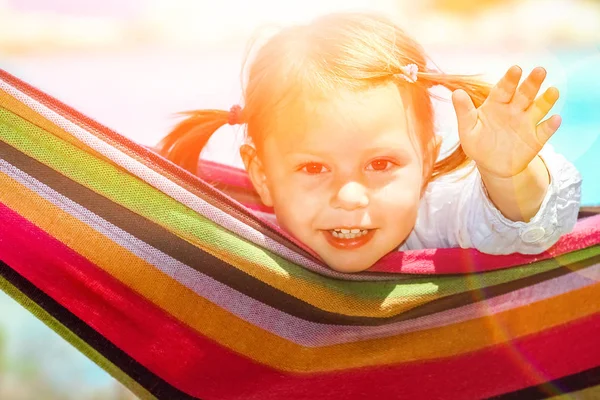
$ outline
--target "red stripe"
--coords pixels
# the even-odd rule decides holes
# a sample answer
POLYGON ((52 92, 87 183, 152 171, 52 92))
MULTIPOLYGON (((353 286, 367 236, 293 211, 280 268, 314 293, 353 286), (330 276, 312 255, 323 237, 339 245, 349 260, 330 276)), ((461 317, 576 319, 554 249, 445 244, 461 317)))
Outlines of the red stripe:
POLYGON ((572 232, 560 238, 556 244, 542 254, 528 255, 516 253, 507 255, 494 255, 482 253, 475 249, 451 248, 427 249, 391 253, 379 260, 376 265, 369 269, 370 272, 385 272, 419 274, 459 274, 497 270, 554 258, 564 254, 594 246, 600 244, 600 215, 579 220, 572 232))
POLYGON ((198 166, 198 176, 208 182, 217 182, 235 187, 240 189, 244 189, 255 193, 255 190, 245 170, 235 167, 219 163, 200 159, 198 166))
MULTIPOLYGON (((240 356, 197 333, 138 295, 106 273, 4 206, 0 204, 0 258, 23 276, 150 370, 180 390, 205 399, 288 399, 292 394, 294 399, 343 398, 348 399, 389 398, 392 393, 408 398, 479 398, 527 387, 543 381, 582 371, 600 365, 600 347, 596 344, 600 329, 600 314, 517 340, 506 346, 499 346, 447 359, 324 374, 300 375, 285 373, 264 366, 240 356), (521 361, 515 354, 521 354, 521 361)), ((261 351, 277 351, 277 349, 260 349, 261 343, 249 344, 261 351)))

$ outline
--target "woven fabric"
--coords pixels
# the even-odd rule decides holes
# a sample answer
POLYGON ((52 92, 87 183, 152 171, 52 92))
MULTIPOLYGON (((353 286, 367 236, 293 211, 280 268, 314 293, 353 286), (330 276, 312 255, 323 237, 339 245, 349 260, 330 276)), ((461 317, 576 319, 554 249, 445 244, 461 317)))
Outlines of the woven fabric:
POLYGON ((600 301, 600 216, 580 220, 574 230, 543 255, 492 256, 465 249, 430 249, 390 254, 364 274, 343 274, 329 270, 308 250, 267 221, 270 210, 260 206, 242 171, 203 161, 197 178, 2 71, 0 75, 0 287, 142 398, 259 399, 377 398, 536 398, 569 393, 596 394, 600 383, 600 301))

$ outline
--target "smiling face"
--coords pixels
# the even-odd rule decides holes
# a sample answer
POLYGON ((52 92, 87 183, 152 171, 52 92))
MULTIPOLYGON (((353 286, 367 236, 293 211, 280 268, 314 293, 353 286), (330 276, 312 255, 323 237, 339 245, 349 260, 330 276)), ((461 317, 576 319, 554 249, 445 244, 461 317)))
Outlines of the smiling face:
POLYGON ((408 236, 415 224, 423 180, 423 163, 419 146, 409 132, 406 108, 396 86, 391 83, 359 92, 342 91, 330 99, 311 103, 307 121, 300 123, 287 118, 283 124, 278 122, 276 131, 268 133, 261 145, 259 158, 244 158, 252 181, 265 204, 273 207, 280 226, 312 249, 334 270, 345 272, 357 272, 367 269, 383 256, 398 247, 408 236))

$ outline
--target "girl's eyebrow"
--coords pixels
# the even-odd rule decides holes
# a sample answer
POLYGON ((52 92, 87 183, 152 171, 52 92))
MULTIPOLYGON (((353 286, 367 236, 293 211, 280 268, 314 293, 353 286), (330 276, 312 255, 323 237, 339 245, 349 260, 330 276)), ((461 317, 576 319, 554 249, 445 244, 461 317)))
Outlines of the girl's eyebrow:
MULTIPOLYGON (((393 147, 379 146, 377 147, 369 148, 362 153, 368 157, 371 157, 375 155, 390 156, 396 157, 402 160, 408 160, 412 158, 410 153, 406 148, 393 147)), ((291 151, 283 153, 282 154, 285 158, 290 158, 294 161, 304 158, 307 159, 313 158, 324 159, 330 158, 332 153, 320 151, 297 151, 292 149, 291 151)))
POLYGON ((380 147, 375 147, 368 149, 365 153, 370 155, 379 154, 389 154, 393 155, 402 159, 411 159, 411 153, 407 149, 398 147, 392 147, 378 146, 380 147))
POLYGON ((303 152, 305 151, 300 152, 292 150, 291 151, 283 153, 282 154, 283 156, 295 159, 310 158, 318 158, 322 159, 327 158, 327 153, 315 152, 303 152))

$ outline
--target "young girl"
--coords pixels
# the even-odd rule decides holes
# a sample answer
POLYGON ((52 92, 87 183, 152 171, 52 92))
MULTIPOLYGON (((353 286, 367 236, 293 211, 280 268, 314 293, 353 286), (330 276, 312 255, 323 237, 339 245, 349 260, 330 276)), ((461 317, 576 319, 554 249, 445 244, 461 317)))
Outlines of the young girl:
POLYGON ((251 181, 265 205, 273 208, 279 225, 315 251, 333 269, 347 273, 365 270, 390 251, 461 246, 494 254, 542 252, 554 244, 560 236, 570 231, 576 222, 580 199, 581 177, 573 166, 545 144, 562 122, 558 114, 541 122, 558 98, 558 90, 552 87, 536 98, 546 72, 536 67, 520 86, 521 69, 513 66, 493 88, 470 77, 445 74, 429 66, 424 52, 418 44, 386 18, 362 14, 336 14, 323 17, 307 25, 287 28, 268 41, 259 51, 250 68, 244 95, 244 108, 235 105, 229 112, 216 110, 195 111, 158 144, 159 153, 195 173, 200 153, 214 131, 225 124, 246 124, 249 140, 239 150, 251 181), (450 155, 438 161, 441 141, 434 131, 434 116, 429 88, 440 84, 453 92, 452 98, 458 120, 460 144, 450 155))

